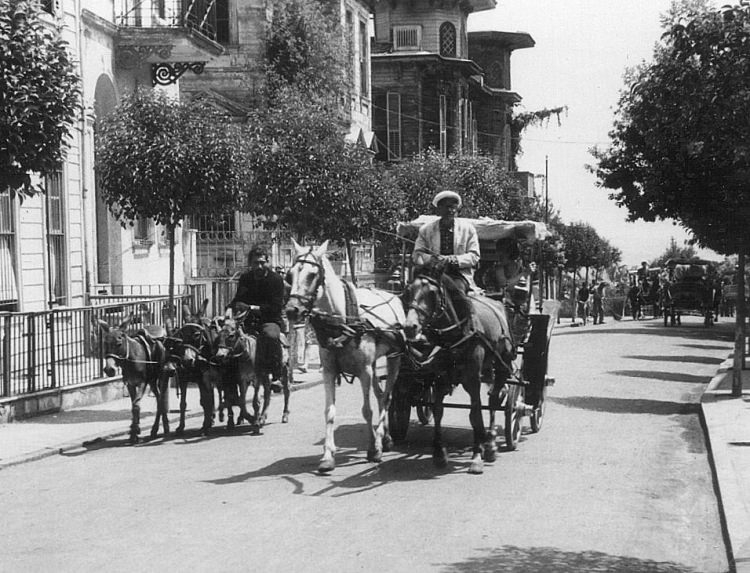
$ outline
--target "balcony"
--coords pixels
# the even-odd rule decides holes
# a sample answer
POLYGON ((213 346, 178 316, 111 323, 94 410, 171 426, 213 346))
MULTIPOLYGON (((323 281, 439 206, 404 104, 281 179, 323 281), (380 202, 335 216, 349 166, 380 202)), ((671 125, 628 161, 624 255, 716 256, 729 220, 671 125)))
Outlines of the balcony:
POLYGON ((171 84, 188 69, 200 74, 205 64, 223 53, 224 49, 219 40, 225 39, 228 25, 221 8, 227 3, 215 0, 121 0, 120 12, 116 19, 118 30, 116 58, 118 67, 122 69, 132 69, 151 63, 153 84, 171 84))

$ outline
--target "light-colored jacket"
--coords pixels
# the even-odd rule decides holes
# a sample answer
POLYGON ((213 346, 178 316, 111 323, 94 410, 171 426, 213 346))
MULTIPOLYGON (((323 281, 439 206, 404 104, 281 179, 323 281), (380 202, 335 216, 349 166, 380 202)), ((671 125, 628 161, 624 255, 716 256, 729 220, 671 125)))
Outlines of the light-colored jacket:
MULTIPOLYGON (((477 232, 473 224, 461 218, 454 218, 454 238, 453 253, 457 258, 460 272, 467 280, 471 288, 476 290, 472 272, 480 260, 480 250, 477 232)), ((419 231, 412 257, 414 262, 419 265, 428 263, 431 257, 440 254, 440 219, 422 225, 419 231)))

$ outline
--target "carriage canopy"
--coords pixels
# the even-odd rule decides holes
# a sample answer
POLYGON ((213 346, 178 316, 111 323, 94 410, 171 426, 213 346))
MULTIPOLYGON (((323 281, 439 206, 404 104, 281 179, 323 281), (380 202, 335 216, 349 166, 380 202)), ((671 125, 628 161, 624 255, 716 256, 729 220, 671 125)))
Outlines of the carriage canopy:
MULTIPOLYGON (((530 220, 518 221, 504 221, 484 217, 476 219, 461 219, 472 223, 475 227, 480 241, 497 241, 501 239, 514 239, 523 243, 530 243, 547 238, 552 234, 544 223, 530 220)), ((409 239, 416 239, 420 227, 439 218, 434 215, 423 215, 412 221, 398 223, 397 232, 399 236, 409 239)))

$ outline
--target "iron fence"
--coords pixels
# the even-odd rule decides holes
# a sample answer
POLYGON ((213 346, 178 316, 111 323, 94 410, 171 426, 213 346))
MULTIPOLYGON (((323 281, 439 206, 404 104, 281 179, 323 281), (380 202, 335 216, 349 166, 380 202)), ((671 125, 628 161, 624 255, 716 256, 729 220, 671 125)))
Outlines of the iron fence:
MULTIPOLYGON (((94 325, 94 320, 102 320, 111 325, 119 325, 128 317, 133 317, 127 331, 133 334, 150 323, 164 326, 164 309, 168 302, 167 296, 135 301, 100 304, 92 306, 24 313, 0 313, 0 397, 10 397, 46 390, 71 386, 106 378, 103 372, 104 364, 98 327, 94 325)), ((189 303, 191 294, 184 294, 176 298, 176 320, 178 324, 182 322, 181 302, 189 303)))
MULTIPOLYGON (((167 297, 169 290, 169 285, 158 284, 150 285, 121 285, 113 284, 96 289, 96 294, 89 295, 90 303, 97 306, 110 303, 129 302, 145 299, 167 297)), ((174 289, 174 296, 180 298, 182 302, 187 298, 191 309, 198 309, 206 297, 207 289, 207 284, 175 284, 174 289)))

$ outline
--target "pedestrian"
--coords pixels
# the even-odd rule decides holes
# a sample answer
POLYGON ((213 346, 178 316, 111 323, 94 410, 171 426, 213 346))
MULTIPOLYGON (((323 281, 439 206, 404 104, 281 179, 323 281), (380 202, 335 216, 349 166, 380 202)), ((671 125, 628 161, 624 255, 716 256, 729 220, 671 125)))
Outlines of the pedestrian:
POLYGON ((586 325, 587 323, 589 308, 589 304, 590 290, 586 281, 584 281, 578 291, 577 296, 577 308, 579 317, 581 317, 583 324, 586 325))
POLYGON ((606 282, 602 282, 593 290, 593 324, 604 324, 604 303, 606 282))

